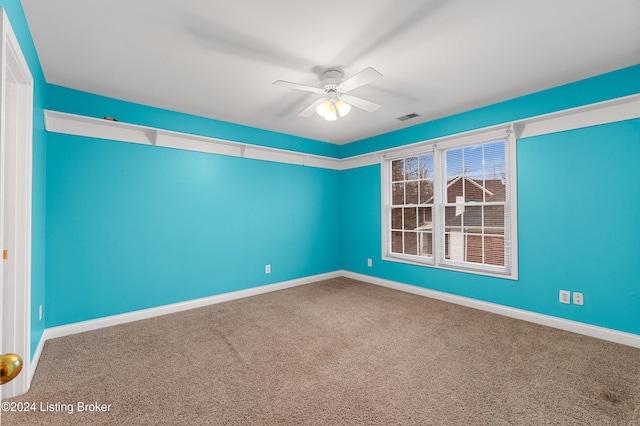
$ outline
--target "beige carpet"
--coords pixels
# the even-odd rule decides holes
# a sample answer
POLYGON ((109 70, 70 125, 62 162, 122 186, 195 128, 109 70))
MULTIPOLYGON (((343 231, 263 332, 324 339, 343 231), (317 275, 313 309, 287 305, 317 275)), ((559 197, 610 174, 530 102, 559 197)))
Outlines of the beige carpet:
POLYGON ((58 411, 3 414, 2 425, 262 425, 293 424, 338 425, 640 425, 640 350, 364 283, 340 278, 180 313, 47 341, 30 392, 12 401, 26 401, 54 409, 73 408, 73 414, 58 411), (77 412, 78 402, 111 404, 108 412, 77 412))

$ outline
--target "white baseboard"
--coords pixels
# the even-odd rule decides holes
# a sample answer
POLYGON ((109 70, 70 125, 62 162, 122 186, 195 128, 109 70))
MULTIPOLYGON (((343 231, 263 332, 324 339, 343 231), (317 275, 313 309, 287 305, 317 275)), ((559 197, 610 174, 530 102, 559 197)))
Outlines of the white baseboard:
POLYGON ((630 346, 640 348, 640 335, 633 334, 547 315, 519 309, 447 293, 415 286, 375 277, 347 271, 340 271, 340 275, 349 278, 410 293, 469 307, 505 316, 568 331, 630 346))
POLYGON ((27 389, 29 389, 45 344, 47 340, 107 327, 188 310, 238 299, 312 283, 318 281, 340 277, 340 271, 325 273, 296 279, 230 292, 208 297, 167 305, 116 315, 60 326, 45 329, 28 368, 27 389))
POLYGON ((280 290, 303 285, 340 276, 339 270, 327 273, 261 286, 225 293, 213 296, 146 309, 65 325, 45 329, 42 340, 46 340, 98 329, 145 319, 169 314, 206 306, 280 290))
POLYGON ((38 364, 45 342, 51 339, 145 319, 192 309, 289 288, 338 277, 345 277, 422 296, 440 300, 526 321, 593 337, 638 348, 640 348, 640 335, 633 334, 528 311, 442 292, 343 270, 332 272, 261 286, 222 294, 173 304, 126 313, 82 322, 45 329, 30 365, 28 383, 30 384, 38 364))
POLYGON ((46 339, 45 335, 47 330, 45 329, 36 349, 35 353, 30 361, 29 366, 27 373, 28 374, 27 381, 27 389, 29 389, 39 362, 40 357, 42 353, 46 339))

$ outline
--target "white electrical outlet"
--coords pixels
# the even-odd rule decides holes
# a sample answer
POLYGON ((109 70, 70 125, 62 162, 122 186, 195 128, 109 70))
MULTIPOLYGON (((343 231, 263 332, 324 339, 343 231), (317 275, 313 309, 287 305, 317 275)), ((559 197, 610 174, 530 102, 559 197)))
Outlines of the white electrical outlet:
POLYGON ((569 291, 564 290, 560 290, 560 295, 559 299, 560 303, 566 304, 570 304, 571 302, 571 292, 569 291))
POLYGON ((367 259, 367 263, 368 267, 372 267, 372 259, 368 258, 370 259, 367 259))
POLYGON ((271 266, 272 265, 268 264, 266 265, 265 266, 265 274, 270 274, 271 272, 271 266))
POLYGON ((582 293, 578 292, 574 292, 573 295, 573 303, 576 305, 580 305, 580 306, 584 305, 584 298, 582 293))
POLYGON ((41 303, 39 306, 39 320, 42 320, 43 316, 43 307, 41 303))

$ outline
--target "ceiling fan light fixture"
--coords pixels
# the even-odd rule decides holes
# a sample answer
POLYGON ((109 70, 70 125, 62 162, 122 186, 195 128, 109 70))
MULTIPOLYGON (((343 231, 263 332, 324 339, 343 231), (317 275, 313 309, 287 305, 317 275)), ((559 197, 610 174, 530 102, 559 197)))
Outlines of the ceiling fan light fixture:
POLYGON ((329 100, 324 100, 321 104, 317 106, 316 110, 317 114, 324 118, 329 112, 332 106, 329 100))
POLYGON ((337 111, 334 104, 331 104, 329 109, 327 113, 324 117, 325 120, 329 121, 333 121, 337 120, 337 111))
POLYGON ((348 104, 341 100, 335 101, 331 99, 326 99, 316 107, 316 113, 328 121, 333 121, 337 120, 338 116, 345 117, 349 113, 351 109, 351 105, 348 104))
POLYGON ((351 109, 351 105, 348 104, 341 100, 338 100, 335 104, 335 108, 337 109, 340 116, 340 117, 344 117, 349 113, 351 109))

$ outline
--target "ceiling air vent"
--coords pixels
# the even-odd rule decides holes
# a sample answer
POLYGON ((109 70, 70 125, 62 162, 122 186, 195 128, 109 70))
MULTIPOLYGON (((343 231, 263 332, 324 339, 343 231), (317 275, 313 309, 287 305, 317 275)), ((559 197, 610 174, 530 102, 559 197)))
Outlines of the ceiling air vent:
POLYGON ((406 121, 414 118, 420 116, 420 114, 415 113, 411 113, 400 117, 395 118, 400 121, 406 121))

